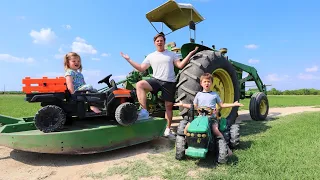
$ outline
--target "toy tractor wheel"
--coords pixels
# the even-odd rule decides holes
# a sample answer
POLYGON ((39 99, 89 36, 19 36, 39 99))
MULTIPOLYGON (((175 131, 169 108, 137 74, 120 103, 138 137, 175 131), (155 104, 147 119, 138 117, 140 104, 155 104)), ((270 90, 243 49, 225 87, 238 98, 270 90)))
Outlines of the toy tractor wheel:
POLYGON ((255 92, 251 97, 249 107, 250 115, 252 119, 257 121, 258 120, 265 120, 268 114, 269 110, 269 105, 267 97, 263 92, 255 92))
MULTIPOLYGON (((184 103, 192 103, 195 96, 198 91, 201 91, 202 87, 200 85, 200 76, 205 73, 209 73, 213 75, 214 81, 211 87, 211 90, 217 92, 224 103, 232 103, 239 100, 240 96, 239 84, 237 74, 232 64, 219 52, 215 52, 211 50, 204 50, 197 53, 191 57, 190 62, 184 69, 182 69, 178 78, 177 89, 177 97, 176 102, 182 101, 184 103)), ((228 119, 228 124, 234 124, 237 116, 238 107, 234 107, 232 108, 224 108, 220 111, 222 116, 228 119)), ((183 116, 187 116, 188 108, 179 107, 180 115, 183 116)))
POLYGON ((219 138, 218 141, 218 163, 223 164, 227 162, 228 158, 228 152, 227 145, 226 141, 222 138, 219 138))
POLYGON ((53 132, 62 129, 66 121, 66 115, 63 110, 59 107, 54 105, 48 105, 43 107, 36 113, 36 114, 34 119, 36 128, 45 133, 53 132))
POLYGON ((176 138, 176 154, 175 158, 178 160, 181 160, 185 158, 186 142, 185 136, 177 135, 176 138))
POLYGON ((230 141, 229 139, 230 148, 235 148, 239 145, 240 141, 240 128, 239 124, 233 124, 230 128, 230 141))
POLYGON ((121 125, 126 126, 128 126, 132 124, 136 121, 138 117, 137 110, 136 106, 133 103, 127 102, 124 103, 119 105, 116 109, 115 114, 115 118, 117 122, 121 125))

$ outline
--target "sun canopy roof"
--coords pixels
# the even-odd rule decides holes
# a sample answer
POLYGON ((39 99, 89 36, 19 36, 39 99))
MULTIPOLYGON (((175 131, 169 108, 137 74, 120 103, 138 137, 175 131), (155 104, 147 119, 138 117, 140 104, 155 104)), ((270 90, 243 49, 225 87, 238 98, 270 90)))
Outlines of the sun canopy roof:
POLYGON ((147 19, 152 23, 153 22, 162 22, 169 28, 173 31, 177 30, 183 27, 188 26, 191 20, 195 23, 198 23, 204 20, 204 19, 191 4, 179 3, 178 3, 173 0, 170 0, 165 3, 149 12, 146 15, 147 19))

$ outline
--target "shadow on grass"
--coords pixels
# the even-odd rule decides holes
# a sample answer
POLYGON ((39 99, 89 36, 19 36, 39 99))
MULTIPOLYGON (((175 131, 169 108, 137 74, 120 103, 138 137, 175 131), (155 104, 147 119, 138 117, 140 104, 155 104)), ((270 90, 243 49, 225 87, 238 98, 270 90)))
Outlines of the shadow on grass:
POLYGON ((272 127, 267 125, 267 124, 269 121, 273 121, 278 119, 278 117, 271 117, 273 118, 268 118, 268 120, 264 121, 257 121, 251 120, 243 121, 239 123, 240 125, 240 138, 241 136, 244 137, 250 135, 252 135, 262 133, 266 131, 272 127))

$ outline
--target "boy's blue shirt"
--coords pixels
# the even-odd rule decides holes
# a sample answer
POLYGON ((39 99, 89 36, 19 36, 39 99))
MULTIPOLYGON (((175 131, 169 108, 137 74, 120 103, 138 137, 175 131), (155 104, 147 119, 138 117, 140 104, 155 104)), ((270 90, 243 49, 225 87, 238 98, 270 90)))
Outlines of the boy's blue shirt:
POLYGON ((199 107, 204 106, 209 107, 213 109, 217 108, 216 107, 216 103, 220 103, 221 101, 220 96, 215 92, 212 91, 208 92, 198 92, 195 97, 193 103, 197 105, 199 107))

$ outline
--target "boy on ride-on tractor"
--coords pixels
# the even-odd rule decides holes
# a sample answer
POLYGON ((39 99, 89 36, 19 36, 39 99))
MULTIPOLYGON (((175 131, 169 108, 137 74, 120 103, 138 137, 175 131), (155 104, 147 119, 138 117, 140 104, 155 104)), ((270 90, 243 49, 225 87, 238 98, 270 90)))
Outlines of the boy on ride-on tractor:
MULTIPOLYGON (((211 117, 213 121, 212 126, 212 130, 215 135, 215 136, 224 138, 223 137, 222 133, 219 131, 218 126, 218 122, 221 117, 217 114, 221 114, 216 109, 216 104, 217 104, 222 108, 232 107, 239 106, 243 106, 243 104, 242 104, 237 101, 231 104, 224 104, 217 93, 210 90, 210 88, 213 82, 213 78, 211 74, 207 73, 204 73, 200 78, 200 85, 201 85, 203 89, 202 91, 197 93, 195 97, 193 102, 195 110, 199 108, 197 107, 207 107, 211 108, 213 112, 211 115, 211 117)), ((180 101, 179 103, 175 103, 174 106, 180 106, 191 109, 191 104, 184 104, 180 101)), ((228 146, 228 154, 232 156, 232 152, 228 146)), ((186 127, 187 130, 189 124, 186 127)))

